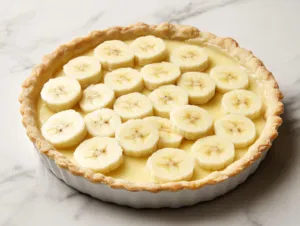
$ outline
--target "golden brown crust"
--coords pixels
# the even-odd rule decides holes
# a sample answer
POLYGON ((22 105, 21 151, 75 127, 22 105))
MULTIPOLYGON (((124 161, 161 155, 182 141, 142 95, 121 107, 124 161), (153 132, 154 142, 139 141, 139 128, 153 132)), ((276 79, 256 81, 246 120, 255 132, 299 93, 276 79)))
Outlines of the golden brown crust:
POLYGON ((119 188, 134 191, 145 190, 143 191, 158 192, 164 190, 177 191, 185 188, 190 189, 198 189, 205 185, 218 183, 236 175, 260 158, 262 154, 270 148, 273 140, 277 137, 278 133, 277 131, 282 122, 280 115, 283 113, 284 108, 281 100, 283 97, 278 85, 271 72, 268 71, 262 62, 249 51, 239 47, 237 42, 230 38, 221 38, 209 33, 200 31, 194 27, 164 23, 157 25, 149 25, 142 23, 139 23, 125 27, 113 27, 103 30, 91 32, 88 36, 81 38, 77 38, 70 42, 57 48, 54 52, 44 57, 42 63, 34 68, 31 74, 23 83, 23 89, 19 99, 21 106, 20 110, 23 117, 22 121, 28 136, 35 146, 41 153, 54 160, 59 167, 69 170, 73 175, 83 176, 92 182, 106 184, 113 188, 119 188), (262 133, 255 143, 251 146, 245 156, 235 162, 222 171, 210 173, 207 177, 195 181, 171 182, 162 184, 148 183, 133 183, 125 180, 113 178, 78 167, 59 152, 48 142, 43 138, 38 127, 36 107, 36 101, 44 83, 52 77, 59 68, 72 58, 79 55, 96 46, 105 40, 116 39, 127 40, 150 34, 166 39, 187 41, 193 43, 200 43, 203 45, 211 45, 220 48, 233 57, 242 65, 252 72, 257 80, 262 84, 267 105, 265 113, 266 123, 262 133))

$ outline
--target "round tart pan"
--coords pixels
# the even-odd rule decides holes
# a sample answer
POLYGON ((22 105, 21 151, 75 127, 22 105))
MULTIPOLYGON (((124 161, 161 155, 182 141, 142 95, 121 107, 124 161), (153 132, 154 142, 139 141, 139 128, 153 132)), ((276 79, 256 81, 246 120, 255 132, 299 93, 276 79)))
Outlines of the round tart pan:
POLYGON ((226 193, 245 181, 257 168, 266 155, 278 133, 277 131, 282 122, 280 115, 283 111, 282 96, 277 83, 272 74, 265 68, 264 64, 249 51, 239 47, 236 41, 230 38, 221 38, 209 33, 200 31, 195 27, 165 23, 157 25, 150 25, 139 23, 125 27, 113 27, 103 30, 91 32, 87 37, 77 38, 70 42, 59 47, 52 53, 44 57, 42 63, 34 68, 31 75, 24 81, 20 98, 22 119, 27 135, 34 144, 36 149, 45 165, 50 170, 60 179, 70 186, 82 192, 104 201, 139 208, 154 208, 169 207, 174 208, 191 205, 204 201, 208 201, 226 193), (266 124, 260 136, 241 159, 236 161, 223 170, 214 172, 199 180, 193 181, 172 182, 163 184, 147 183, 132 183, 119 179, 113 178, 81 168, 70 161, 53 147, 41 134, 38 125, 36 106, 36 101, 44 84, 65 64, 71 59, 84 53, 105 41, 114 39, 129 40, 146 35, 153 35, 165 39, 187 41, 215 47, 224 51, 253 73, 262 85, 262 95, 265 99, 266 107, 264 114, 266 124))

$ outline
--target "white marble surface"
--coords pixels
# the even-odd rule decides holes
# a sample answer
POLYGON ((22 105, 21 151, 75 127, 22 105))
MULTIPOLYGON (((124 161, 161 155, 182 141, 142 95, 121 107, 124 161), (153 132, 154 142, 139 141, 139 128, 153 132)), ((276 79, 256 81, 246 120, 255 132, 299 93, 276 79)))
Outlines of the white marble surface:
POLYGON ((299 28, 300 14, 300 0, 204 0, 200 1, 162 0, 140 1, 94 0, 87 1, 63 0, 1 0, 0 15, 0 72, 1 130, 2 144, 0 162, 0 226, 71 225, 182 225, 279 226, 283 225, 294 226, 300 225, 299 209, 300 205, 300 104, 296 97, 300 94, 300 32, 299 28), (174 210, 137 210, 104 203, 78 193, 61 182, 46 170, 38 159, 22 128, 17 99, 22 81, 28 76, 33 65, 39 63, 43 55, 53 50, 57 45, 68 41, 75 36, 85 35, 92 30, 114 25, 126 25, 140 21, 154 23, 168 21, 193 25, 203 30, 209 31, 221 36, 230 36, 239 41, 240 45, 253 51, 275 75, 285 96, 285 106, 284 123, 280 130, 280 134, 266 159, 256 173, 245 183, 229 194, 216 200, 191 207, 174 210))

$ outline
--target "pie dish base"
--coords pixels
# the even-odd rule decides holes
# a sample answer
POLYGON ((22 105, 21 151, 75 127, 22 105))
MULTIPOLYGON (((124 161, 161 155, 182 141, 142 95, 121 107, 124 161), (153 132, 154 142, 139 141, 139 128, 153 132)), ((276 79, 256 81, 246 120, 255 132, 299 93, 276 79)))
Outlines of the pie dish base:
POLYGON ((190 206, 204 201, 208 201, 223 195, 232 190, 237 186, 245 181, 258 167, 265 157, 268 151, 266 151, 254 162, 248 167, 243 170, 242 172, 223 181, 212 185, 206 185, 198 189, 184 189, 177 191, 162 191, 155 193, 147 191, 131 191, 121 188, 113 188, 101 183, 92 183, 84 177, 74 175, 67 170, 58 166, 55 161, 49 158, 44 154, 37 150, 45 166, 58 178, 70 186, 83 193, 103 201, 136 208, 177 208, 185 206, 190 206))

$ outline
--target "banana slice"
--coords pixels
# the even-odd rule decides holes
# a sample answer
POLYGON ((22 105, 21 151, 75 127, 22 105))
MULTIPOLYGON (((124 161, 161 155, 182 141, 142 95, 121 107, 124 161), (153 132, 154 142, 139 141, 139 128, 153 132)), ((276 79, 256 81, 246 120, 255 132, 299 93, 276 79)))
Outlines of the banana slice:
POLYGON ((245 70, 241 67, 235 66, 228 66, 220 65, 222 66, 217 66, 213 68, 210 72, 210 75, 214 80, 216 84, 218 92, 224 93, 237 89, 245 89, 247 88, 249 83, 248 79, 248 75, 247 75, 245 70))
POLYGON ((154 90, 159 87, 165 85, 171 84, 175 84, 180 75, 180 71, 179 67, 173 64, 166 62, 162 62, 160 63, 156 63, 147 65, 142 68, 141 71, 143 73, 143 77, 146 88, 150 90, 154 90))
POLYGON ((261 114, 262 106, 262 102, 259 96, 258 96, 253 92, 245 90, 234 90, 224 94, 224 95, 222 99, 222 104, 223 110, 227 113, 229 113, 243 115, 252 119, 259 117, 261 114))
POLYGON ((45 84, 41 92, 41 97, 45 102, 48 107, 52 110, 56 112, 69 109, 73 107, 78 102, 81 97, 81 87, 78 81, 69 77, 63 76, 65 77, 59 77, 52 79, 51 79, 46 83, 45 84))
POLYGON ((140 72, 134 69, 130 68, 120 68, 106 74, 104 79, 104 83, 114 91, 117 97, 130 93, 135 92, 140 92, 144 87, 144 85, 142 75, 140 72))
POLYGON ((207 170, 221 170, 223 169, 233 162, 235 157, 235 153, 234 144, 228 140, 224 138, 214 135, 215 136, 210 136, 198 139, 192 146, 191 150, 195 157, 200 167, 207 170))
POLYGON ((163 40, 160 38, 155 37, 150 35, 151 36, 146 36, 138 38, 133 41, 130 46, 133 50, 135 54, 135 59, 138 65, 142 66, 148 64, 161 61, 165 59, 167 57, 167 53, 166 46, 163 40))
POLYGON ((189 100, 190 104, 195 104, 195 105, 208 103, 207 102, 215 95, 215 84, 213 80, 207 75, 209 74, 198 72, 187 72, 183 74, 182 74, 180 78, 177 83, 177 85, 187 91, 189 96, 189 100))
POLYGON ((85 115, 84 119, 87 129, 88 133, 92 135, 92 136, 107 137, 114 137, 116 129, 122 124, 120 116, 116 113, 113 110, 104 108, 105 109, 100 109, 92 112, 86 115, 85 115))
POLYGON ((97 109, 104 108, 111 108, 115 99, 115 95, 113 91, 105 85, 103 84, 97 84, 95 85, 91 85, 88 87, 83 91, 83 95, 79 103, 81 109, 86 113, 91 112, 97 109))
POLYGON ((106 137, 94 137, 83 142, 77 147, 74 153, 74 159, 76 163, 82 167, 90 169, 97 172, 103 173, 107 173, 116 169, 123 163, 122 149, 114 138, 106 137))
POLYGON ((240 115, 227 115, 217 120, 214 125, 215 133, 217 135, 224 138, 228 139, 233 142, 236 148, 243 147, 245 147, 253 143, 256 138, 256 131, 254 123, 248 118, 244 116, 240 115))
POLYGON ((170 148, 165 148, 159 150, 150 156, 147 162, 147 167, 150 171, 155 180, 162 183, 166 182, 183 181, 187 181, 192 178, 195 164, 195 160, 184 151, 180 149, 170 148))
POLYGON ((159 136, 158 147, 159 149, 168 147, 173 148, 179 148, 183 138, 180 134, 175 131, 174 132, 173 126, 170 120, 164 118, 153 116, 142 119, 150 123, 155 126, 158 130, 159 132, 159 136))
POLYGON ((82 87, 87 87, 88 85, 98 83, 101 79, 102 78, 101 71, 102 70, 101 65, 98 59, 92 56, 81 56, 70 60, 65 66, 64 64, 63 70, 66 75, 76 79, 78 80, 82 87))
POLYGON ((130 119, 140 119, 148 116, 152 116, 153 114, 153 110, 151 102, 147 97, 139 93, 135 92, 136 93, 131 93, 120 97, 116 100, 114 106, 114 110, 120 115, 123 122, 124 122, 130 119))
POLYGON ((211 131, 213 122, 212 118, 207 111, 197 106, 191 105, 186 105, 177 108, 170 113, 170 118, 173 125, 177 132, 179 133, 187 139, 191 140, 195 140, 199 138, 204 136, 211 131))
POLYGON ((51 116, 43 126, 41 130, 43 137, 57 148, 65 148, 72 147, 80 143, 84 138, 87 132, 85 124, 83 119, 81 115, 77 112, 73 110, 67 110, 55 114, 51 116))
POLYGON ((170 57, 170 62, 174 64, 179 66, 181 70, 181 72, 196 71, 204 71, 208 66, 208 55, 204 49, 199 47, 190 45, 191 46, 184 46, 177 48, 171 52, 170 57))
POLYGON ((95 48, 94 53, 95 57, 97 57, 100 61, 102 65, 105 69, 112 70, 123 67, 133 67, 134 63, 134 54, 132 50, 124 42, 117 40, 113 40, 109 41, 106 41, 101 44, 95 48))
POLYGON ((125 155, 137 157, 146 156, 156 151, 159 138, 159 133, 157 128, 150 123, 140 119, 130 120, 120 126, 116 133, 116 138, 122 147, 124 151, 125 155))
POLYGON ((151 93, 148 96, 152 102, 154 110, 154 114, 157 116, 163 117, 165 118, 169 118, 170 114, 170 113, 174 108, 188 104, 188 95, 186 91, 181 88, 174 85, 165 85, 167 86, 162 86, 151 93))

